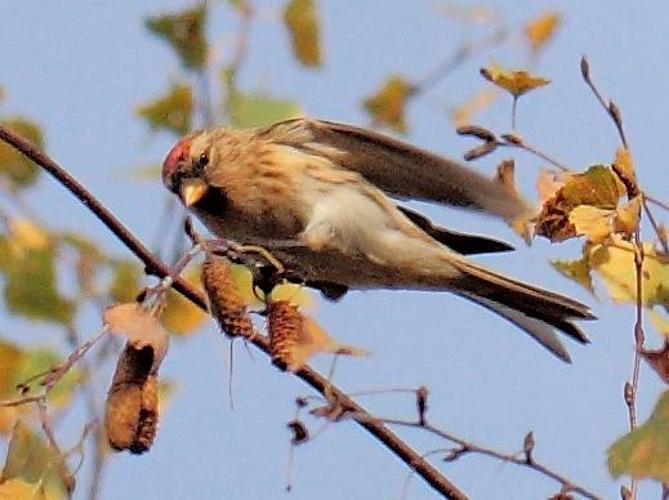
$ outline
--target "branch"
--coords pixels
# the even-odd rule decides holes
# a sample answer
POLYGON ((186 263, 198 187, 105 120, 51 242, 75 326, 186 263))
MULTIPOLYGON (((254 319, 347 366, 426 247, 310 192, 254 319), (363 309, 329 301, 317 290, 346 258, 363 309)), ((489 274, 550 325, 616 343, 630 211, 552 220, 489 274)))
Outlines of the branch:
MULTIPOLYGON (((459 447, 451 451, 443 460, 452 461, 467 453, 474 453, 491 457, 507 462, 532 469, 559 483, 563 493, 573 492, 591 500, 600 500, 601 497, 578 485, 566 477, 535 459, 532 454, 531 447, 526 444, 522 453, 507 453, 473 443, 448 432, 442 430, 428 423, 423 424, 419 421, 414 421, 398 419, 383 418, 378 420, 386 424, 422 429, 437 436, 456 444, 459 447)), ((355 419, 362 418, 356 414, 355 419)))
MULTIPOLYGON (((94 214, 139 259, 144 263, 146 273, 163 278, 170 276, 170 268, 150 252, 147 247, 124 226, 117 217, 98 200, 80 183, 46 154, 30 142, 0 124, 0 139, 16 149, 48 172, 94 214)), ((334 396, 347 410, 364 417, 355 421, 396 455, 421 477, 436 491, 448 499, 467 499, 466 495, 461 491, 423 457, 395 434, 382 422, 376 419, 361 406, 311 368, 305 367, 294 374, 323 395, 334 396)), ((207 309, 205 300, 201 292, 193 287, 180 277, 175 277, 173 286, 181 294, 203 310, 207 309)), ((258 336, 249 340, 264 353, 269 354, 269 347, 266 338, 258 336)))

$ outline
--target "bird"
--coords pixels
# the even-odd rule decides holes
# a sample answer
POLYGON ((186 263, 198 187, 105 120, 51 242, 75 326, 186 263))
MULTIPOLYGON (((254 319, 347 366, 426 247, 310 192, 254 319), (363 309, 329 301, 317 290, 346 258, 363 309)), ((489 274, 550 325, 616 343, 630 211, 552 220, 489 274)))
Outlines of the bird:
POLYGON ((485 307, 519 327, 561 360, 572 362, 556 331, 584 344, 590 340, 574 321, 596 319, 589 307, 571 298, 510 278, 471 261, 466 255, 512 250, 506 243, 483 236, 465 234, 440 227, 418 212, 401 204, 405 200, 417 200, 471 209, 511 222, 529 219, 534 209, 517 191, 456 161, 434 154, 382 133, 346 124, 310 118, 295 118, 263 127, 239 129, 224 126, 194 131, 176 141, 162 163, 162 182, 215 236, 265 248, 282 263, 286 271, 335 300, 350 289, 410 289, 448 291, 485 307))

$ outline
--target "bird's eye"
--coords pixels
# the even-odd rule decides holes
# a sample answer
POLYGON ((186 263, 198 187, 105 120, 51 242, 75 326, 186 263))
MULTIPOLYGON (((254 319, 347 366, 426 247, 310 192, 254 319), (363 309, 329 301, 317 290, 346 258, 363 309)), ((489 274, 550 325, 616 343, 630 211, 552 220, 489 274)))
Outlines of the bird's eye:
POLYGON ((208 153, 202 153, 198 159, 197 163, 199 168, 203 168, 207 166, 209 162, 209 157, 208 153))

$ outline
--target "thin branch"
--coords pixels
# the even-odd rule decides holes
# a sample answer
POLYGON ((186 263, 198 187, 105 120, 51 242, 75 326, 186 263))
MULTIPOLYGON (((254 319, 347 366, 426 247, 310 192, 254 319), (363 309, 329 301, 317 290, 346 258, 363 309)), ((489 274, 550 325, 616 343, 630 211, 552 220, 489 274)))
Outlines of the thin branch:
MULTIPOLYGON (((82 203, 121 240, 130 251, 145 264, 147 273, 163 278, 170 276, 170 268, 152 254, 140 240, 132 233, 98 200, 85 187, 41 150, 3 125, 0 125, 0 139, 13 147, 47 171, 82 203)), ((445 497, 453 499, 467 499, 466 495, 431 464, 380 421, 376 420, 362 407, 318 373, 306 365, 295 375, 322 394, 328 394, 334 397, 349 411, 366 417, 356 422, 376 438, 418 474, 435 490, 445 497)), ((174 288, 185 297, 205 311, 206 303, 202 294, 182 278, 174 278, 174 288)), ((248 340, 266 354, 270 354, 268 341, 263 337, 257 335, 248 340)))
POLYGON ((642 193, 642 205, 645 212, 659 240, 663 250, 664 254, 669 254, 669 244, 666 235, 662 233, 659 226, 648 205, 648 201, 646 196, 642 193))
MULTIPOLYGON (((456 444, 459 448, 451 451, 451 455, 446 459, 456 459, 465 454, 470 453, 480 454, 532 469, 553 480, 560 484, 563 492, 574 492, 592 500, 598 500, 602 498, 545 465, 526 453, 506 453, 484 446, 479 445, 442 430, 428 423, 422 424, 416 421, 388 418, 377 419, 388 425, 394 425, 422 429, 437 436, 456 444)), ((355 419, 362 418, 356 414, 355 419)))
POLYGON ((666 203, 660 200, 650 196, 648 194, 644 193, 644 197, 647 201, 664 209, 668 211, 669 211, 669 204, 666 203))
POLYGON ((593 81, 591 77, 589 65, 587 58, 584 55, 581 60, 581 69, 582 77, 606 112, 612 120, 615 126, 622 144, 628 150, 628 143, 624 131, 622 119, 620 112, 616 104, 610 100, 607 103, 593 81))

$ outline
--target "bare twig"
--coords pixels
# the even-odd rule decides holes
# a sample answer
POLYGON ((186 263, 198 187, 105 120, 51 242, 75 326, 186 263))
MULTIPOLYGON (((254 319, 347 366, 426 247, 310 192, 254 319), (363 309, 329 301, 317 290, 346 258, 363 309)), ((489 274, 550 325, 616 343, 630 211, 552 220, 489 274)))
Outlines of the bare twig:
POLYGON ((657 236, 660 243, 665 254, 669 254, 669 244, 666 235, 662 233, 658 224, 648 205, 647 195, 643 194, 642 203, 643 208, 648 218, 651 225, 657 236))
POLYGON ((593 81, 591 77, 589 65, 587 58, 584 55, 581 60, 581 72, 584 80, 591 90, 603 108, 613 121, 621 141, 624 147, 628 148, 627 140, 624 132, 622 118, 618 107, 613 101, 609 100, 607 103, 593 81))
POLYGON ((545 161, 564 172, 570 172, 571 169, 553 158, 544 153, 535 147, 529 144, 519 136, 514 134, 505 134, 501 136, 502 140, 497 144, 501 146, 514 147, 525 151, 532 154, 545 161))
MULTIPOLYGON (((431 433, 455 444, 459 447, 449 451, 448 460, 455 460, 468 453, 473 453, 487 456, 532 469, 559 483, 563 492, 570 492, 577 493, 588 499, 597 500, 603 498, 577 484, 568 478, 535 459, 530 452, 522 451, 518 453, 506 453, 484 446, 479 445, 461 438, 449 432, 440 429, 428 423, 423 423, 416 421, 388 418, 378 419, 385 424, 424 429, 431 433)), ((353 418, 359 419, 364 417, 355 414, 353 418)))
MULTIPOLYGON (((163 278, 170 275, 170 268, 152 254, 141 241, 137 238, 100 202, 80 183, 47 155, 27 140, 14 133, 7 127, 0 125, 0 139, 16 149, 47 171, 93 213, 138 258, 145 264, 147 273, 163 278)), ((376 420, 362 407, 318 373, 306 365, 295 375, 322 394, 332 394, 348 410, 366 418, 358 421, 359 425, 375 437, 426 481, 432 488, 447 498, 458 499, 467 499, 466 495, 430 463, 389 429, 380 421, 376 420)), ((174 288, 185 297, 206 311, 206 302, 201 293, 182 278, 178 277, 174 279, 174 288)), ((266 354, 270 354, 268 342, 263 336, 256 335, 248 340, 266 354)))

